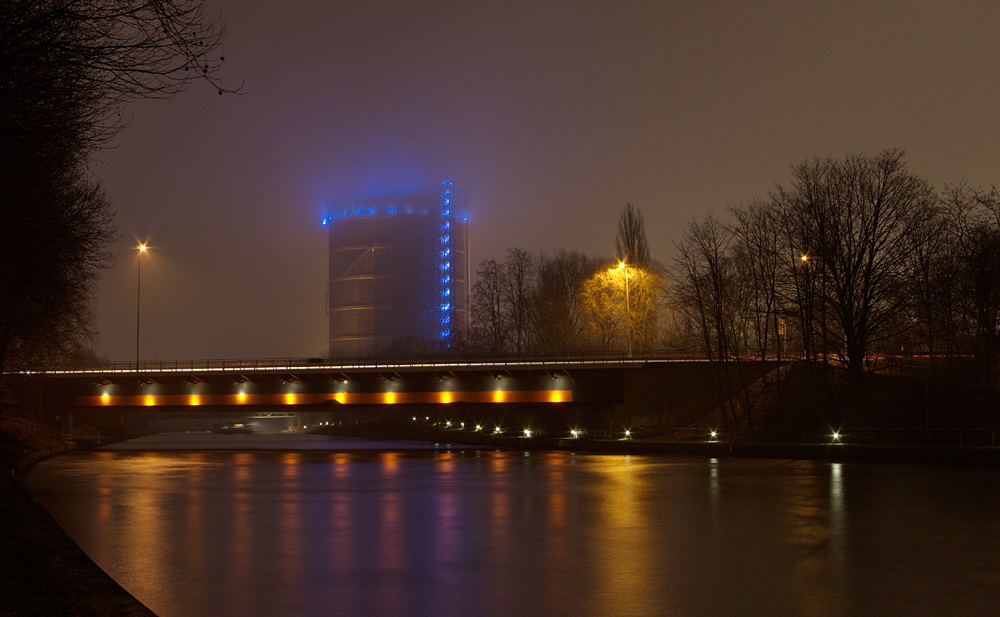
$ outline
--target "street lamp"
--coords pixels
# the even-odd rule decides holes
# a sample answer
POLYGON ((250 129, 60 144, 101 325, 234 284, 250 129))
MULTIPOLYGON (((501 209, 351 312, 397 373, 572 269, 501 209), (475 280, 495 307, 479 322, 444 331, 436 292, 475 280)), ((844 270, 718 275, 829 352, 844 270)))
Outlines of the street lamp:
POLYGON ((632 327, 630 315, 629 273, 629 269, 625 262, 621 261, 618 265, 618 268, 623 271, 624 275, 625 285, 626 311, 627 339, 627 347, 629 358, 632 354, 632 327))
MULTIPOLYGON (((827 326, 826 319, 827 289, 826 265, 822 260, 822 256, 813 256, 805 252, 799 258, 806 270, 806 277, 807 291, 809 295, 809 302, 810 320, 812 316, 813 306, 818 299, 820 311, 820 329, 821 353, 823 364, 827 363, 828 352, 827 347, 827 326), (815 294, 815 271, 816 267, 820 267, 820 294, 815 294), (821 260, 817 265, 816 259, 821 260)), ((816 357, 815 348, 812 355, 816 357)))
POLYGON ((147 252, 147 245, 141 242, 137 247, 137 278, 136 331, 136 369, 138 372, 139 364, 140 318, 141 296, 141 270, 142 256, 147 252))
POLYGON ((803 298, 800 302, 805 302, 802 311, 802 335, 803 355, 806 360, 815 359, 815 351, 813 327, 813 302, 814 298, 813 289, 813 285, 810 276, 809 261, 810 257, 807 253, 803 253, 799 258, 800 263, 802 264, 805 281, 805 286, 803 298))

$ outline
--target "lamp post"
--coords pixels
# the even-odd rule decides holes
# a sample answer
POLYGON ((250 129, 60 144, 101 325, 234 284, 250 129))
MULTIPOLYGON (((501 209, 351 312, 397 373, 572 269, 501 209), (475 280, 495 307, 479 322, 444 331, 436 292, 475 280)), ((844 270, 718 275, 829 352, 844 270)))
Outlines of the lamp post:
POLYGON ((137 247, 137 284, 136 323, 136 369, 138 372, 139 364, 140 318, 141 296, 141 270, 142 256, 147 252, 147 245, 141 242, 137 247))
MULTIPOLYGON (((818 300, 820 311, 820 331, 821 355, 823 364, 827 364, 827 332, 826 313, 827 293, 826 264, 819 262, 820 269, 820 290, 818 295, 815 291, 815 276, 816 260, 822 257, 808 254, 801 255, 800 260, 806 268, 807 283, 810 300, 810 319, 812 315, 813 304, 818 300), (811 275, 809 270, 813 271, 811 275)), ((817 355, 813 348, 813 357, 817 355)))
POLYGON ((805 292, 804 297, 805 305, 802 312, 803 342, 803 354, 806 360, 815 359, 815 349, 813 331, 813 302, 814 298, 812 282, 810 278, 809 265, 810 256, 804 253, 798 258, 802 265, 805 279, 805 292))
POLYGON ((627 347, 629 358, 632 354, 632 327, 630 315, 629 273, 627 264, 623 261, 618 263, 618 268, 622 270, 624 275, 625 287, 626 311, 627 341, 627 347))

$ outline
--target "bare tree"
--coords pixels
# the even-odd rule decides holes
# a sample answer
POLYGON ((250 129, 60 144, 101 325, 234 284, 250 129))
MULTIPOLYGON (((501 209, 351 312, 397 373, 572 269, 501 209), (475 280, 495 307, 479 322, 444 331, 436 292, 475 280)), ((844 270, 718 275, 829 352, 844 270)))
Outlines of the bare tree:
POLYGON ((908 254, 906 267, 909 277, 909 291, 912 295, 910 318, 913 325, 905 340, 909 341, 911 351, 919 350, 931 357, 945 350, 948 341, 955 285, 953 279, 953 255, 949 247, 952 241, 945 209, 942 204, 936 204, 931 214, 927 217, 923 225, 915 227, 910 237, 912 241, 908 254))
POLYGON ((92 315, 89 309, 92 283, 110 258, 104 248, 113 233, 107 199, 99 186, 76 176, 50 175, 40 176, 36 173, 31 176, 39 182, 31 184, 29 195, 20 194, 31 204, 31 208, 15 208, 5 211, 0 233, 0 367, 22 370, 78 353, 91 334, 92 315))
POLYGON ((207 15, 205 0, 39 0, 32 2, 4 2, 0 8, 0 65, 5 90, 9 88, 23 94, 26 86, 44 86, 44 92, 53 102, 50 110, 55 115, 65 115, 68 98, 76 103, 70 113, 77 115, 72 120, 84 129, 85 146, 98 146, 123 127, 121 107, 129 101, 142 98, 170 98, 197 80, 205 80, 221 93, 235 91, 223 86, 217 75, 225 58, 220 51, 224 32, 220 20, 207 15))
POLYGON ((528 351, 532 344, 531 312, 534 287, 533 260, 525 250, 513 248, 508 250, 506 261, 485 260, 480 264, 470 303, 471 323, 470 331, 463 337, 468 351, 483 353, 522 353, 528 351))
POLYGON ((0 369, 24 369, 65 354, 86 343, 91 329, 89 306, 91 288, 100 269, 111 264, 105 248, 114 235, 110 203, 86 169, 90 155, 123 128, 122 105, 137 98, 167 98, 199 78, 226 92, 215 75, 223 60, 219 51, 223 33, 219 20, 206 17, 203 0, 38 0, 0 2, 0 161, 0 253, 0 369))
POLYGON ((710 360, 727 361, 733 353, 733 334, 728 316, 735 306, 731 292, 734 286, 735 274, 732 247, 734 239, 730 230, 710 213, 701 222, 693 221, 689 226, 681 242, 677 245, 678 255, 674 263, 674 278, 671 295, 681 314, 687 318, 701 338, 703 351, 710 360))
POLYGON ((616 256, 619 261, 635 267, 645 268, 650 265, 650 256, 642 213, 630 203, 626 203, 621 212, 619 217, 615 242, 616 256))
POLYGON ((731 229, 709 213, 702 221, 692 221, 678 247, 678 256, 673 264, 675 273, 671 296, 679 312, 686 318, 700 338, 703 351, 712 363, 713 384, 723 413, 735 424, 741 421, 749 425, 750 419, 748 406, 737 407, 734 398, 739 389, 728 363, 740 356, 740 321, 745 299, 740 296, 739 272, 736 267, 736 239, 731 229))
POLYGON ((995 188, 989 191, 960 185, 946 187, 944 194, 944 208, 946 213, 948 250, 940 254, 941 270, 947 282, 948 303, 938 302, 940 319, 948 323, 954 351, 973 356, 980 378, 985 385, 995 387, 1000 379, 1000 195, 995 188))
POLYGON ((907 172, 902 151, 888 150, 872 157, 860 155, 849 156, 843 161, 812 159, 793 168, 793 181, 788 189, 778 186, 774 198, 790 226, 790 238, 799 253, 811 297, 817 299, 819 311, 803 311, 804 318, 817 325, 824 345, 830 352, 843 355, 850 371, 858 375, 865 370, 865 359, 873 346, 911 326, 903 318, 912 299, 907 287, 906 259, 918 234, 916 230, 931 214, 935 194, 926 181, 907 172))
POLYGON ((510 351, 517 353, 524 353, 532 347, 531 332, 531 299, 534 294, 534 268, 532 256, 523 249, 513 248, 507 250, 507 257, 503 265, 502 294, 509 329, 506 334, 510 351))
POLYGON ((498 353, 506 351, 508 320, 504 305, 503 267, 493 259, 482 261, 477 272, 477 278, 473 288, 470 306, 471 324, 471 332, 467 335, 469 350, 475 352, 498 353))
POLYGON ((749 205, 731 209, 737 223, 733 227, 735 238, 734 252, 738 283, 743 287, 747 304, 744 308, 747 329, 757 354, 763 358, 768 356, 773 349, 779 357, 782 353, 781 341, 782 321, 781 300, 778 290, 784 245, 782 241, 781 222, 773 209, 765 202, 754 200, 749 205))
POLYGON ((584 338, 585 319, 581 291, 585 283, 597 270, 600 261, 580 253, 560 250, 551 256, 541 255, 536 259, 534 292, 531 303, 532 328, 538 351, 558 352, 583 351, 586 345, 584 338))

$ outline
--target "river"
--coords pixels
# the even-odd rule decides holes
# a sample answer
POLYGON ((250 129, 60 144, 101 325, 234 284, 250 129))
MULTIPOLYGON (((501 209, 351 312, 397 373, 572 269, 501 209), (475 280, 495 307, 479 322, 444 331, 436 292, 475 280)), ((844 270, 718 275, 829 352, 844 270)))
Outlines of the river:
POLYGON ((479 450, 437 445, 361 442, 309 436, 193 435, 155 437, 47 460, 33 470, 28 481, 36 497, 92 559, 160 617, 640 616, 983 616, 1000 614, 1000 474, 996 470, 790 461, 479 450))

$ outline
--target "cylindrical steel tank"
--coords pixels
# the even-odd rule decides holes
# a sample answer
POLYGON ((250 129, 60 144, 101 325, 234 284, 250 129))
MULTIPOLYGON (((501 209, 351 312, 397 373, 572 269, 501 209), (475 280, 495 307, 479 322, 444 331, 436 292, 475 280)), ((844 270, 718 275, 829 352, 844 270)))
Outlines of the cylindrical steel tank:
POLYGON ((329 353, 332 358, 381 355, 407 349, 449 348, 458 328, 465 324, 467 314, 469 270, 467 213, 450 182, 444 181, 437 191, 397 191, 351 198, 333 209, 324 221, 329 227, 329 281, 328 285, 329 353))

